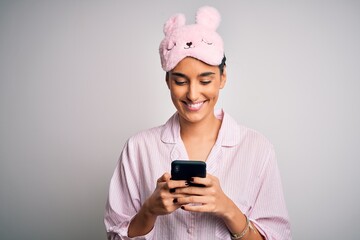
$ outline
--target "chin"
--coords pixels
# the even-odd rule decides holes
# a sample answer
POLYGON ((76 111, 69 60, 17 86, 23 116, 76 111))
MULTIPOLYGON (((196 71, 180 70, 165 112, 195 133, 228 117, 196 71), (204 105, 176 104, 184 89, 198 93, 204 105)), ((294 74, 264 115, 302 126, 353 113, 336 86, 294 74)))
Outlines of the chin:
POLYGON ((187 110, 181 110, 177 112, 179 112, 179 116, 184 120, 191 123, 196 123, 200 122, 208 117, 208 111, 205 111, 205 109, 201 109, 201 110, 196 112, 192 112, 187 110))

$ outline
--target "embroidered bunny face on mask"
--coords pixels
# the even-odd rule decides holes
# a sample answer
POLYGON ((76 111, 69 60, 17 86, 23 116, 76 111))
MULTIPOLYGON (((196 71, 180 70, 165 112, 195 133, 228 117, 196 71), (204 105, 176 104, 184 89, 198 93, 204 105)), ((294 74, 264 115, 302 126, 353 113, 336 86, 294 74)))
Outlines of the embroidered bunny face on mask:
POLYGON ((220 15, 216 9, 211 7, 206 6, 199 9, 196 16, 196 24, 189 25, 185 25, 185 16, 182 14, 177 14, 171 17, 165 24, 163 29, 165 36, 160 45, 159 49, 162 67, 167 72, 171 70, 185 57, 193 57, 210 65, 219 65, 224 57, 224 51, 222 38, 220 36, 216 31, 220 23, 220 15))

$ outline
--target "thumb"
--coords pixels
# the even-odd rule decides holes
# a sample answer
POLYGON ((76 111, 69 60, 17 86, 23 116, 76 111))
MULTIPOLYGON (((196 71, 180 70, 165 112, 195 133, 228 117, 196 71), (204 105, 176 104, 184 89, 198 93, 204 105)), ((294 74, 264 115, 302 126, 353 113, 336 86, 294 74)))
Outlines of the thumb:
POLYGON ((160 182, 165 182, 169 180, 170 180, 171 177, 169 173, 167 172, 166 172, 157 180, 158 184, 160 182))

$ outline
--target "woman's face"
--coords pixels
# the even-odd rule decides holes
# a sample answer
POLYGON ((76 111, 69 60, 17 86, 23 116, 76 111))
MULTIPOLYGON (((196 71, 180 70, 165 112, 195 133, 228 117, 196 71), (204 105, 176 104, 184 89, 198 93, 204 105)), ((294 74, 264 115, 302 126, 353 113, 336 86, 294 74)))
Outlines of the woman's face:
POLYGON ((214 108, 218 98, 220 89, 224 87, 226 80, 226 68, 220 76, 220 70, 218 66, 212 66, 208 65, 203 62, 191 57, 187 57, 180 61, 174 69, 170 71, 167 80, 167 84, 170 90, 172 100, 182 120, 193 123, 200 122, 200 121, 214 117, 214 108))

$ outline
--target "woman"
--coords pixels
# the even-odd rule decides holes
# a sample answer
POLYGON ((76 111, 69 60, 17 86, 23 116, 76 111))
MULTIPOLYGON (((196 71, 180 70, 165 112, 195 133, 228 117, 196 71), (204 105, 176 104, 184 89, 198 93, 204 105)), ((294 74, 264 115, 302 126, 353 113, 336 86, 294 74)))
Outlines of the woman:
POLYGON ((108 201, 106 206, 105 223, 109 239, 249 239, 291 239, 290 228, 274 151, 271 143, 260 134, 236 123, 226 112, 214 110, 221 89, 225 86, 227 78, 222 38, 216 32, 221 17, 215 8, 203 7, 197 13, 196 24, 185 26, 185 17, 179 13, 168 20, 164 26, 165 37, 159 46, 162 66, 166 73, 166 81, 174 105, 178 111, 163 125, 141 132, 130 138, 123 149, 119 162, 111 181, 108 201), (178 159, 201 160, 207 163, 207 174, 205 178, 194 177, 188 181, 172 181, 169 173, 171 162, 178 159), (190 185, 191 183, 202 184, 203 187, 190 185))

